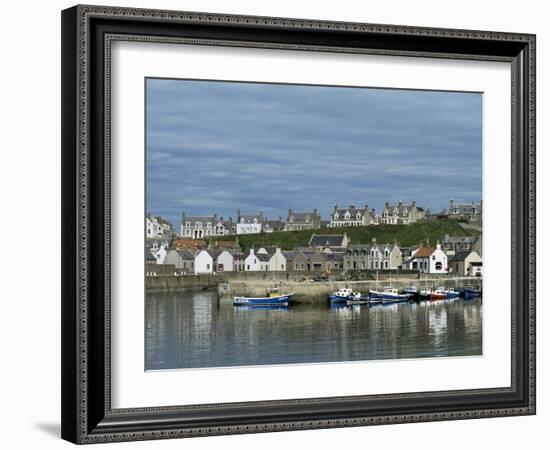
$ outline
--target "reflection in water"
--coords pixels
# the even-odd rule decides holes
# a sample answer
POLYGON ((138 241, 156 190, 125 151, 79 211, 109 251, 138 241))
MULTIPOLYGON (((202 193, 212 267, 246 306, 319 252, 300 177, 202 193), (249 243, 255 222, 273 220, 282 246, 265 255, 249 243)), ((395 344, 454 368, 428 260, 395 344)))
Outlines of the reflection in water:
POLYGON ((146 369, 191 368, 296 363, 348 361, 445 356, 481 355, 482 351, 482 306, 480 300, 468 301, 457 300, 368 307, 364 305, 333 307, 326 305, 299 304, 286 307, 240 307, 218 302, 216 293, 207 291, 195 293, 148 294, 146 305, 146 338, 145 347, 146 369))

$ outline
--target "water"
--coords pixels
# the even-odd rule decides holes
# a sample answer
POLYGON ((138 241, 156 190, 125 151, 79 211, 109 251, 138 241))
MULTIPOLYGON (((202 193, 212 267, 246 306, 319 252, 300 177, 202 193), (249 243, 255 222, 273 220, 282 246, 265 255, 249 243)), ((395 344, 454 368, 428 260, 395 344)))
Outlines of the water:
POLYGON ((459 300, 378 306, 356 305, 348 307, 332 308, 325 304, 302 304, 279 309, 251 309, 218 302, 216 292, 148 294, 145 313, 146 327, 145 355, 146 370, 161 369, 219 367, 295 363, 328 362, 407 358, 482 355, 482 305, 480 300, 468 301, 459 300))

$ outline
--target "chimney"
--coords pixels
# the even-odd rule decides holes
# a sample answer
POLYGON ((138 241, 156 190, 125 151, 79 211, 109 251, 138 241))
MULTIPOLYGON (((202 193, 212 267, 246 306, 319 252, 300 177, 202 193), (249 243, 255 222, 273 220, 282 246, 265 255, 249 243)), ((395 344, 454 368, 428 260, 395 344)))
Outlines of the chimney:
POLYGON ((385 202, 384 206, 385 204, 385 209, 389 209, 389 204, 390 203, 386 202, 385 202))
POLYGON ((401 200, 398 202, 398 206, 400 207, 404 204, 403 203, 401 200))
POLYGON ((413 200, 412 203, 412 207, 416 207, 416 200, 413 200))
POLYGON ((351 209, 355 209, 355 204, 353 203, 351 204, 350 204, 349 208, 351 209))
POLYGON ((364 207, 366 211, 367 210, 368 212, 368 203, 365 203, 364 207))
POLYGON ((334 210, 337 210, 338 208, 338 204, 335 204, 334 206, 334 210))
POLYGON ((437 250, 441 250, 441 245, 439 240, 437 240, 436 248, 437 250))

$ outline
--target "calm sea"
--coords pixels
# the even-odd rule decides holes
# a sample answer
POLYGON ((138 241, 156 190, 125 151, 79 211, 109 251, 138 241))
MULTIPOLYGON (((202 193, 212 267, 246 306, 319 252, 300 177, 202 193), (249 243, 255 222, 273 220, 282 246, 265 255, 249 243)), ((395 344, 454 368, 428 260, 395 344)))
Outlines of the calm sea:
POLYGON ((281 309, 251 309, 218 302, 216 292, 149 294, 146 302, 145 319, 145 352, 146 370, 184 368, 196 368, 294 363, 329 362, 405 358, 482 355, 482 305, 480 300, 470 301, 459 300, 378 306, 371 307, 364 305, 334 308, 324 304, 301 304, 281 309))

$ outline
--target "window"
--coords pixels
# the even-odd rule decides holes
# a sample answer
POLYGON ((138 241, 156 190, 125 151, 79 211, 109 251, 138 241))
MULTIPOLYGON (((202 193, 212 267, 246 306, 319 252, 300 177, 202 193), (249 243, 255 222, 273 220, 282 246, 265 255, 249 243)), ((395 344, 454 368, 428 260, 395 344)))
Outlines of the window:
POLYGON ((344 220, 349 220, 350 218, 350 214, 348 213, 346 213, 344 218, 346 219, 344 220))
POLYGON ((210 264, 206 264, 206 269, 209 270, 210 270, 210 264))
POLYGON ((185 226, 188 227, 192 226, 191 225, 191 222, 187 221, 186 223, 185 221, 185 226))
POLYGON ((387 269, 389 267, 388 262, 389 261, 384 261, 384 268, 387 269))
POLYGON ((212 227, 212 223, 211 222, 207 222, 207 227, 210 228, 212 227))
POLYGON ((254 222, 253 220, 254 224, 255 224, 259 223, 258 222, 257 218, 254 218, 254 222))
POLYGON ((250 270, 250 265, 247 265, 247 270, 250 270))
POLYGON ((305 220, 308 224, 310 221, 310 217, 308 214, 305 219, 305 220))
POLYGON ((436 261, 435 268, 437 270, 442 270, 443 266, 442 268, 442 262, 438 261, 437 263, 436 261))
POLYGON ((195 227, 202 227, 202 222, 196 222, 195 225, 195 227))

